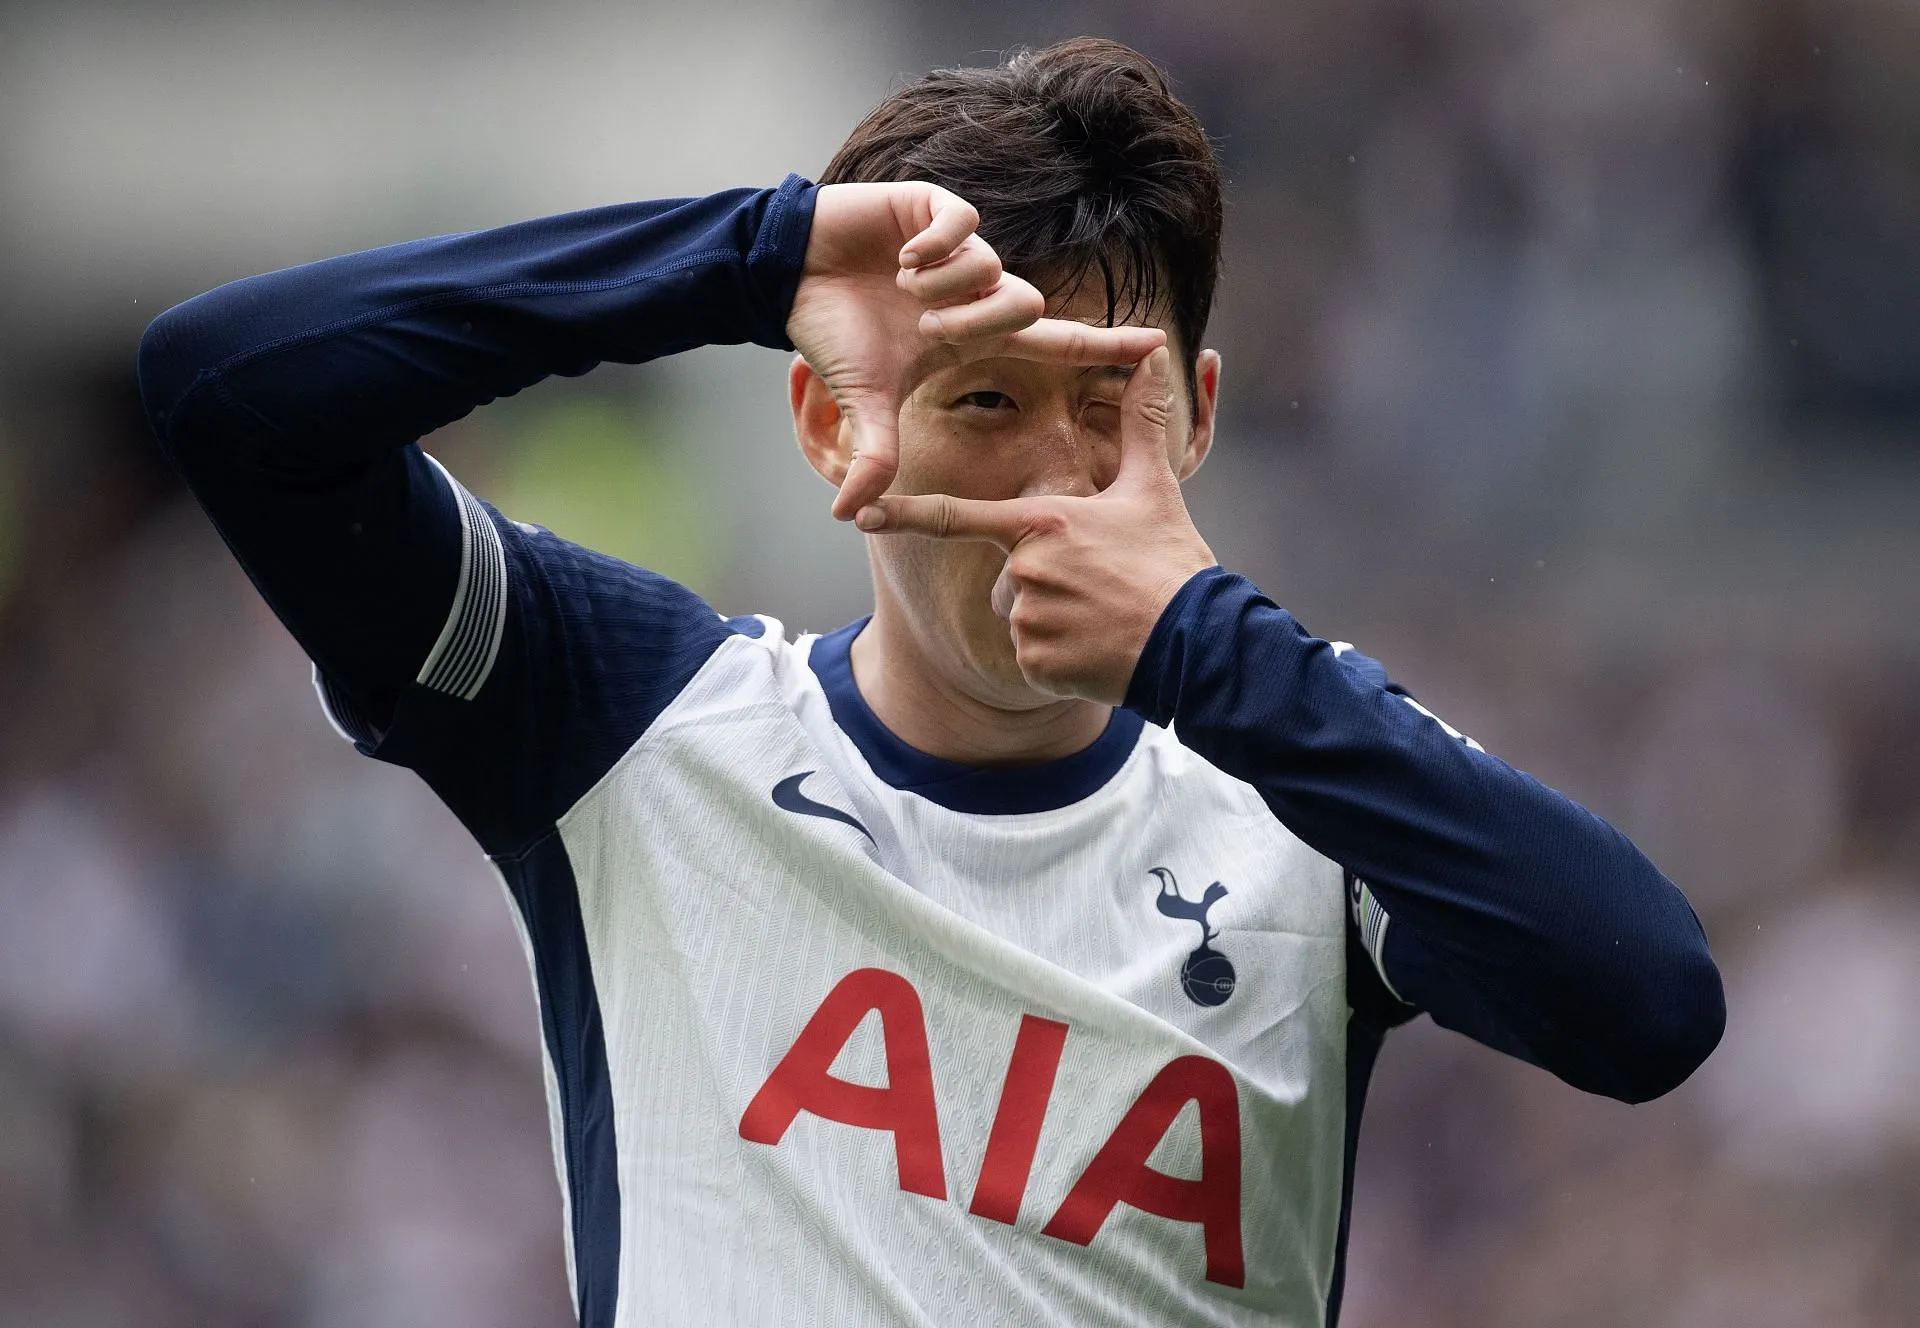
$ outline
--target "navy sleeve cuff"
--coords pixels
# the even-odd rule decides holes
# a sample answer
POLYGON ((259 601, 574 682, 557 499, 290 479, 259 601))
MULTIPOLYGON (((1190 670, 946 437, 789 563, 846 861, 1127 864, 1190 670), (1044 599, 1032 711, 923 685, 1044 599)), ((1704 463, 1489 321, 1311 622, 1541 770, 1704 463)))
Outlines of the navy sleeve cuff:
POLYGON ((752 340, 756 344, 787 352, 794 349, 785 329, 804 266, 819 187, 798 174, 790 174, 769 196, 756 238, 747 256, 747 267, 763 302, 764 314, 752 340))
POLYGON ((1182 687, 1197 634, 1209 619, 1234 611, 1232 602, 1265 597, 1252 582, 1217 565, 1193 574, 1164 609, 1138 659, 1123 705, 1162 727, 1171 723, 1179 706, 1182 687))

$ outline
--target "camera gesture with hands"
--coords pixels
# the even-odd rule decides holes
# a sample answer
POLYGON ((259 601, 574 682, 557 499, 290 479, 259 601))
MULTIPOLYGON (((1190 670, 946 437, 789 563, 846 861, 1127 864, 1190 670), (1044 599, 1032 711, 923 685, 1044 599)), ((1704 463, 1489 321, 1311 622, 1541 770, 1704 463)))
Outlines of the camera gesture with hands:
POLYGON ((813 227, 786 331, 797 349, 828 387, 852 431, 852 457, 833 504, 833 515, 870 533, 992 542, 1008 554, 992 593, 992 606, 1010 625, 1020 669, 1036 690, 1052 695, 1119 705, 1151 629, 1182 584, 1216 561, 1188 515, 1167 446, 1173 375, 1165 331, 1155 326, 1102 326, 1046 316, 1046 299, 1033 284, 1003 269, 999 257, 977 233, 978 213, 968 202, 934 184, 902 183, 826 185, 818 193, 813 227), (1069 366, 1134 365, 1121 400, 1121 458, 1114 480, 1098 493, 981 500, 942 494, 889 494, 898 464, 900 403, 926 377, 949 366, 996 356, 1069 366))

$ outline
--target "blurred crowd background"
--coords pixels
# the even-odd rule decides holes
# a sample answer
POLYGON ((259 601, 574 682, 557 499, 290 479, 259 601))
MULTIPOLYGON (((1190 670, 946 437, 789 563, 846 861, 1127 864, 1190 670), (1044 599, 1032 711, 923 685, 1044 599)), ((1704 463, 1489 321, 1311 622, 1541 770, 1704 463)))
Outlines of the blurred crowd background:
MULTIPOLYGON (((1695 899, 1726 975, 1732 1011, 1724 1047, 1681 1091, 1637 1109, 1588 1098, 1420 1021, 1389 1040, 1361 1141, 1347 1323, 1355 1328, 1889 1328, 1920 1323, 1920 234, 1920 12, 1901 0, 1122 0, 458 3, 0 2, 0 1107, 0 1323, 24 1328, 560 1324, 569 1320, 530 984, 500 893, 466 836, 409 775, 353 756, 315 707, 305 663, 157 458, 137 407, 132 352, 149 317, 217 282, 349 249, 601 203, 816 173, 848 127, 902 74, 1087 31, 1127 39, 1164 62, 1217 137, 1231 178, 1227 268, 1212 339, 1226 354, 1221 443, 1190 494, 1212 546, 1322 634, 1359 642, 1450 721, 1628 830, 1695 899)), ((790 444, 779 355, 747 348, 545 385, 444 432, 434 451, 503 509, 686 579, 727 612, 766 611, 796 630, 838 627, 867 602, 863 555, 790 444)))

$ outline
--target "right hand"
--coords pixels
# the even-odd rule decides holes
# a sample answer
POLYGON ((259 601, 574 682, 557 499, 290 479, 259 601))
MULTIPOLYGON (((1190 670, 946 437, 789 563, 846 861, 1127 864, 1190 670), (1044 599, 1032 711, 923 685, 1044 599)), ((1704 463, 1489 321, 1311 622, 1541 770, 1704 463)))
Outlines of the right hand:
POLYGON ((923 182, 827 185, 819 190, 803 271, 786 328, 790 341, 824 381, 853 429, 854 456, 832 508, 834 517, 845 521, 887 491, 897 470, 900 402, 927 376, 955 364, 996 355, 1071 365, 1134 364, 1166 342, 1162 329, 1136 326, 1103 327, 1044 317, 1046 300, 1031 283, 1003 270, 998 255, 977 235, 978 215, 972 205, 941 187, 923 182))

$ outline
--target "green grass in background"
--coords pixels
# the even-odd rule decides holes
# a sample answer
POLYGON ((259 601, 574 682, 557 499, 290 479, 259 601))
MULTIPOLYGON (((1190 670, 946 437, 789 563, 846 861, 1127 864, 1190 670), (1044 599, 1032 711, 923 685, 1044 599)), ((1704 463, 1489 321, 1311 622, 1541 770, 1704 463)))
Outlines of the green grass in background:
POLYGON ((625 399, 572 394, 556 401, 519 401, 488 429, 498 438, 485 494, 506 516, 545 527, 570 540, 648 568, 698 590, 712 591, 724 551, 725 525, 715 507, 710 486, 686 448, 675 446, 657 419, 625 399))

